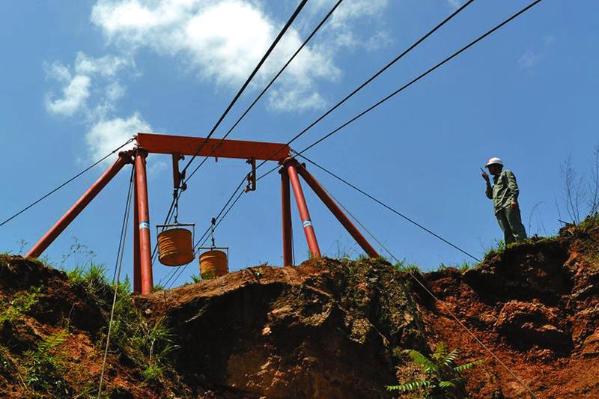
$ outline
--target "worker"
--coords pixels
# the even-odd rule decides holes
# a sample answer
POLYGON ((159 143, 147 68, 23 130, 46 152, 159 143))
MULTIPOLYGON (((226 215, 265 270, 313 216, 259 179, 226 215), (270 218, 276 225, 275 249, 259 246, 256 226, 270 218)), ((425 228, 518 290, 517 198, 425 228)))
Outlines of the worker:
POLYGON ((521 216, 518 202, 519 190, 515 176, 511 170, 504 169, 502 159, 495 157, 491 157, 488 161, 485 166, 493 177, 493 186, 491 186, 489 175, 483 170, 481 175, 486 182, 486 196, 493 201, 495 213, 498 223, 504 234, 504 241, 506 245, 518 241, 523 240, 527 238, 526 232, 521 220, 521 216))

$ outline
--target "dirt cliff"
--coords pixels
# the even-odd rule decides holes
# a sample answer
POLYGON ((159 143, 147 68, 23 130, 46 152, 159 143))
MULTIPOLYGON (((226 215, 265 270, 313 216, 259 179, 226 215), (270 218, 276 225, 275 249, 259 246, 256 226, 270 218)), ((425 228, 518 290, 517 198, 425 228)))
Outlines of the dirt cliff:
MULTIPOLYGON (((423 274, 397 269, 383 260, 311 260, 297 267, 256 266, 218 278, 142 297, 131 297, 121 288, 107 364, 104 398, 389 398, 398 395, 387 392, 384 386, 413 378, 416 369, 397 353, 409 347, 426 353, 439 341, 461 350, 461 361, 484 359, 484 364, 468 372, 467 389, 472 398, 526 398, 526 388, 510 374, 514 374, 540 398, 599 398, 599 227, 595 223, 565 228, 554 238, 534 239, 488 255, 478 267, 465 271, 450 268, 423 274), (453 319, 454 314, 480 343, 453 319)), ((35 261, 12 256, 0 256, 0 379, 1 397, 95 397, 102 363, 103 348, 113 291, 99 275, 68 275, 35 261)))

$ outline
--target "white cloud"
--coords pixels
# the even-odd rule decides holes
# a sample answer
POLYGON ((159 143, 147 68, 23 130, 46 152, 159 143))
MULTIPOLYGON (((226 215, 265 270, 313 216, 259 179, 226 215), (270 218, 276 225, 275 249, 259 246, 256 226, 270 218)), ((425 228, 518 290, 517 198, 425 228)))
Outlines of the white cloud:
POLYGON ((84 112, 89 119, 94 114, 102 110, 114 108, 114 103, 124 95, 124 88, 115 80, 115 76, 119 71, 132 64, 129 60, 114 56, 105 56, 98 58, 90 57, 79 51, 72 67, 70 68, 61 63, 56 62, 46 67, 46 76, 62 85, 61 96, 56 96, 52 91, 46 95, 46 109, 52 114, 66 116, 73 116, 79 112, 84 112), (100 84, 107 85, 104 89, 105 95, 101 96, 95 109, 90 109, 88 102, 95 87, 100 84))
MULTIPOLYGON (((91 80, 88 76, 82 75, 75 75, 66 85, 62 90, 62 97, 55 99, 53 95, 48 95, 46 99, 46 107, 49 112, 58 115, 71 116, 84 107, 86 101, 89 97, 91 80)), ((70 76, 67 71, 58 67, 53 70, 57 77, 64 79, 68 76, 70 76)))
POLYGON ((95 75, 106 76, 113 76, 120 70, 130 65, 130 61, 125 58, 109 55, 98 58, 89 57, 80 51, 77 55, 74 68, 76 73, 91 76, 95 75))
MULTIPOLYGON (((92 10, 91 21, 100 28, 109 42, 124 51, 132 52, 140 48, 148 48, 161 55, 176 56, 178 60, 182 60, 187 68, 202 79, 214 81, 218 84, 236 88, 246 78, 272 42, 283 21, 275 21, 263 10, 258 1, 242 0, 98 0, 92 10)), ((329 27, 338 34, 348 38, 345 44, 339 40, 326 40, 332 44, 305 47, 281 78, 278 99, 283 91, 291 93, 284 96, 288 101, 278 102, 272 96, 269 104, 277 104, 274 109, 302 109, 324 106, 325 100, 318 90, 318 83, 322 81, 333 81, 341 75, 333 60, 336 50, 343 47, 350 47, 358 42, 351 31, 349 22, 358 18, 378 16, 387 5, 389 0, 354 0, 341 5, 334 15, 329 27)), ((300 45, 303 39, 297 30, 291 27, 256 78, 254 83, 260 84, 273 75, 300 45)), ((329 8, 334 3, 324 0, 317 0, 316 8, 323 7, 329 8)))
MULTIPOLYGON (((127 89, 122 83, 125 71, 136 71, 134 58, 139 50, 146 49, 180 62, 184 69, 202 79, 224 87, 237 88, 246 78, 273 41, 285 19, 274 19, 263 7, 269 4, 261 0, 96 0, 90 18, 104 35, 111 53, 97 58, 78 52, 71 66, 58 62, 46 66, 46 76, 58 85, 46 95, 46 108, 50 114, 77 117, 88 129, 85 138, 91 156, 95 158, 104 155, 139 131, 150 130, 150 126, 138 112, 126 117, 116 117, 117 103, 125 96, 127 89)), ((342 49, 357 48, 374 49, 388 44, 389 36, 377 29, 371 36, 359 36, 353 28, 359 18, 379 18, 390 0, 352 0, 342 4, 319 35, 321 40, 304 48, 269 93, 268 103, 271 109, 282 111, 298 111, 325 107, 327 100, 319 90, 320 83, 335 81, 342 73, 333 60, 342 49)), ((260 86, 273 76, 305 39, 296 28, 291 27, 253 81, 253 86, 260 86)), ((334 4, 332 0, 313 0, 318 13, 304 13, 302 23, 293 26, 311 26, 334 4)))
POLYGON ((146 132, 151 131, 151 127, 137 112, 126 119, 120 118, 116 118, 104 120, 100 120, 92 126, 86 135, 86 141, 90 150, 90 155, 94 158, 101 158, 125 142, 139 132, 146 132))

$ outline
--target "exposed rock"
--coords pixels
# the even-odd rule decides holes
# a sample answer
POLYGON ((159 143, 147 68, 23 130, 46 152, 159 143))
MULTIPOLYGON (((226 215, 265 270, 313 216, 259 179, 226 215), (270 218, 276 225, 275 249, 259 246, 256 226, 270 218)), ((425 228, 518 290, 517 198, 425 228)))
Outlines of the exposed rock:
POLYGON ((582 352, 583 356, 590 357, 599 357, 599 328, 594 333, 586 338, 583 344, 583 348, 582 352))
POLYGON ((483 300, 494 302, 512 299, 529 300, 536 299, 548 305, 554 305, 559 302, 562 296, 570 294, 573 284, 571 271, 563 265, 569 257, 568 250, 568 243, 563 240, 555 240, 545 239, 535 242, 519 244, 502 253, 492 256, 479 268, 468 270, 464 275, 465 281, 477 291, 483 300))
POLYGON ((180 288, 169 293, 165 307, 163 294, 155 294, 147 304, 166 316, 173 328, 179 345, 186 350, 177 353, 176 366, 189 385, 227 386, 268 398, 341 398, 355 397, 382 398, 390 397, 384 386, 396 383, 392 352, 395 346, 425 348, 424 337, 419 317, 399 274, 388 265, 366 261, 357 265, 328 260, 305 263, 297 268, 259 268, 260 279, 253 273, 241 272, 199 285, 180 288))
POLYGON ((510 301, 505 304, 500 311, 499 316, 495 324, 495 328, 503 335, 509 338, 510 342, 520 347, 538 345, 542 347, 559 348, 569 348, 571 345, 570 337, 566 332, 559 328, 558 309, 547 307, 539 303, 529 303, 518 301, 510 301))

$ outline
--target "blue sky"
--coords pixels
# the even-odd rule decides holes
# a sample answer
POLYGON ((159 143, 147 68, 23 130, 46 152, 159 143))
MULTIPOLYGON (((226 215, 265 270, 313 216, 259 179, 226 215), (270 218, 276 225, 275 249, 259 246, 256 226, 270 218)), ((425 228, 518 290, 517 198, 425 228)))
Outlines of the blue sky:
MULTIPOLYGON (((569 157, 581 176, 588 178, 594 146, 599 146, 597 100, 599 89, 599 2, 546 0, 529 13, 305 155, 327 167, 479 257, 501 237, 478 170, 488 156, 501 156, 520 182, 523 220, 530 233, 554 234, 567 215, 563 201, 562 163, 569 157)), ((75 173, 140 130, 204 137, 294 8, 297 2, 256 0, 105 0, 61 2, 8 0, 0 3, 0 88, 0 135, 3 194, 0 198, 1 220, 75 173)), ((458 0, 346 0, 323 30, 279 82, 232 134, 231 138, 285 142, 336 101, 452 11, 458 0)), ((351 101, 305 135, 293 147, 298 151, 529 2, 479 0, 351 101)), ((244 196, 216 233, 217 244, 230 247, 232 270, 264 262, 281 264, 279 180, 276 174, 259 182, 258 191, 244 196)), ((428 269, 469 260, 464 255, 386 211, 312 167, 313 174, 398 257, 428 269)), ((71 267, 78 259, 62 259, 76 240, 95 252, 94 261, 113 267, 129 172, 122 172, 45 253, 54 264, 71 267)), ((181 201, 180 221, 194 223, 201 233, 248 169, 243 161, 208 162, 191 181, 181 201)), ((0 251, 18 252, 34 243, 100 174, 106 163, 12 222, 0 228, 0 251)), ((311 0, 284 41, 214 137, 221 137, 266 81, 332 5, 333 0, 311 0)), ((360 255, 359 248, 310 192, 308 202, 321 248, 327 256, 360 255)), ((151 223, 161 223, 171 199, 169 158, 154 155, 148 159, 151 223)), ((296 259, 303 260, 308 253, 293 203, 296 259)), ((155 282, 162 280, 171 269, 155 264, 155 282)), ((124 262, 127 274, 131 273, 130 241, 124 262)), ((178 283, 197 273, 196 265, 191 265, 178 283)))

